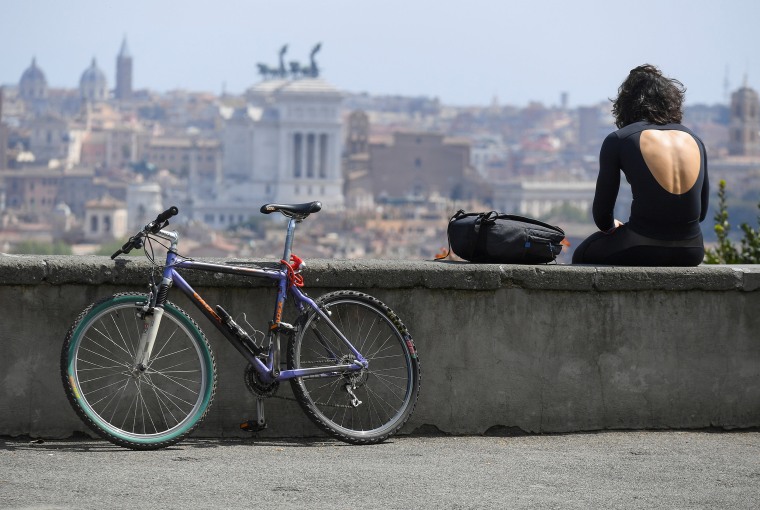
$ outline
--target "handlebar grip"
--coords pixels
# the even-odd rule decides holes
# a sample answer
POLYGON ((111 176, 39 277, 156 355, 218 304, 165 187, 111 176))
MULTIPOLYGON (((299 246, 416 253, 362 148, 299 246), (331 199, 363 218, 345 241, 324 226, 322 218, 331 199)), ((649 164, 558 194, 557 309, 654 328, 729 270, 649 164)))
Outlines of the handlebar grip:
POLYGON ((154 223, 159 224, 178 214, 178 208, 175 206, 171 206, 170 208, 163 212, 158 215, 154 223))
POLYGON ((112 260, 116 258, 121 254, 124 252, 120 249, 113 254, 112 254, 110 258, 112 259, 112 260))

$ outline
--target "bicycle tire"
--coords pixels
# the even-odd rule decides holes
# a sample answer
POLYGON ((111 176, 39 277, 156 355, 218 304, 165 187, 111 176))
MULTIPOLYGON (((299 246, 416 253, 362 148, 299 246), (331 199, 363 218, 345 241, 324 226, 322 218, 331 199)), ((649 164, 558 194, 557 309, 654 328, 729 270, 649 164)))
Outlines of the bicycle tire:
MULTIPOLYGON (((334 373, 291 379, 291 385, 296 399, 308 417, 321 429, 332 436, 351 444, 370 444, 382 442, 399 431, 412 414, 417 401, 420 384, 420 363, 410 334, 396 314, 382 302, 371 296, 353 291, 337 291, 323 296, 315 302, 318 306, 329 313, 330 319, 352 343, 369 363, 368 367, 358 372, 339 374, 334 373), (351 403, 354 399, 360 401, 357 407, 351 403), (352 394, 345 388, 350 385, 352 394)), ((348 362, 354 358, 350 351, 313 309, 299 316, 297 332, 291 337, 288 348, 287 360, 289 369, 335 365, 339 362, 348 362)))
POLYGON ((93 303, 80 313, 66 335, 61 354, 61 376, 68 400, 81 420, 99 435, 115 444, 137 450, 157 449, 177 443, 187 436, 202 422, 214 397, 216 386, 215 360, 205 335, 189 315, 171 302, 166 303, 151 358, 144 372, 133 376, 135 352, 145 322, 137 315, 148 297, 143 293, 120 293, 93 303))

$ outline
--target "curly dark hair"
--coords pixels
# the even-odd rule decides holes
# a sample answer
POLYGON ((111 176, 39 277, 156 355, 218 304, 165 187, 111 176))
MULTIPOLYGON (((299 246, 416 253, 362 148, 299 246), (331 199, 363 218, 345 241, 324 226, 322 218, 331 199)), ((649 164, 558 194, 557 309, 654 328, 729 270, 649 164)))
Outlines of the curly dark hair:
POLYGON ((615 118, 615 123, 618 128, 643 120, 652 123, 662 125, 670 123, 680 123, 682 119, 682 107, 686 89, 680 81, 665 77, 657 67, 649 64, 644 64, 631 70, 628 76, 619 87, 617 99, 613 100, 612 112, 615 118))

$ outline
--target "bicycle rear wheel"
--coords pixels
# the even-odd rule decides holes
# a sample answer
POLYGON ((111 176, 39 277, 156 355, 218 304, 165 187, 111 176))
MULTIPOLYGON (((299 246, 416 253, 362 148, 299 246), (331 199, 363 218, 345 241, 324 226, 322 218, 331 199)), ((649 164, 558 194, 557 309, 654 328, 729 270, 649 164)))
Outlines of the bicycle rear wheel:
MULTIPOLYGON (((417 402, 420 380, 420 365, 411 336, 396 314, 380 301, 368 295, 352 291, 339 291, 325 295, 315 302, 325 311, 336 326, 368 362, 368 368, 353 372, 324 374, 292 379, 291 384, 296 398, 305 412, 316 425, 329 434, 349 443, 366 444, 381 442, 397 432, 409 418, 417 402)), ((327 323, 313 309, 300 317, 298 331, 290 340, 288 351, 288 368, 293 369, 348 364, 356 357, 327 323)))
POLYGON ((213 400, 216 384, 215 362, 206 338, 195 322, 182 310, 170 302, 166 303, 151 357, 144 371, 135 370, 136 351, 145 323, 137 313, 146 302, 146 294, 125 293, 112 296, 91 305, 81 313, 70 329, 64 342, 61 359, 61 374, 68 399, 80 418, 98 434, 116 444, 134 449, 156 449, 176 443, 192 432, 201 422, 213 400))

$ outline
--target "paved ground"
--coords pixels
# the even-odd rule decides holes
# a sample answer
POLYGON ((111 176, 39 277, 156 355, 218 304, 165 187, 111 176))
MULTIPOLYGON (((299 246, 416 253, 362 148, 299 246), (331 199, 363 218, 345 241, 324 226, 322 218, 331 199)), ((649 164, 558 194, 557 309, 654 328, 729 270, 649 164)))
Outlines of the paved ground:
POLYGON ((612 433, 511 437, 400 437, 381 445, 357 447, 327 440, 192 440, 162 451, 134 452, 89 439, 33 443, 28 440, 0 438, 0 508, 34 509, 173 508, 249 508, 265 504, 282 508, 337 509, 361 508, 406 509, 522 508, 557 509, 665 508, 670 509, 755 509, 760 505, 760 432, 616 432, 612 433))

